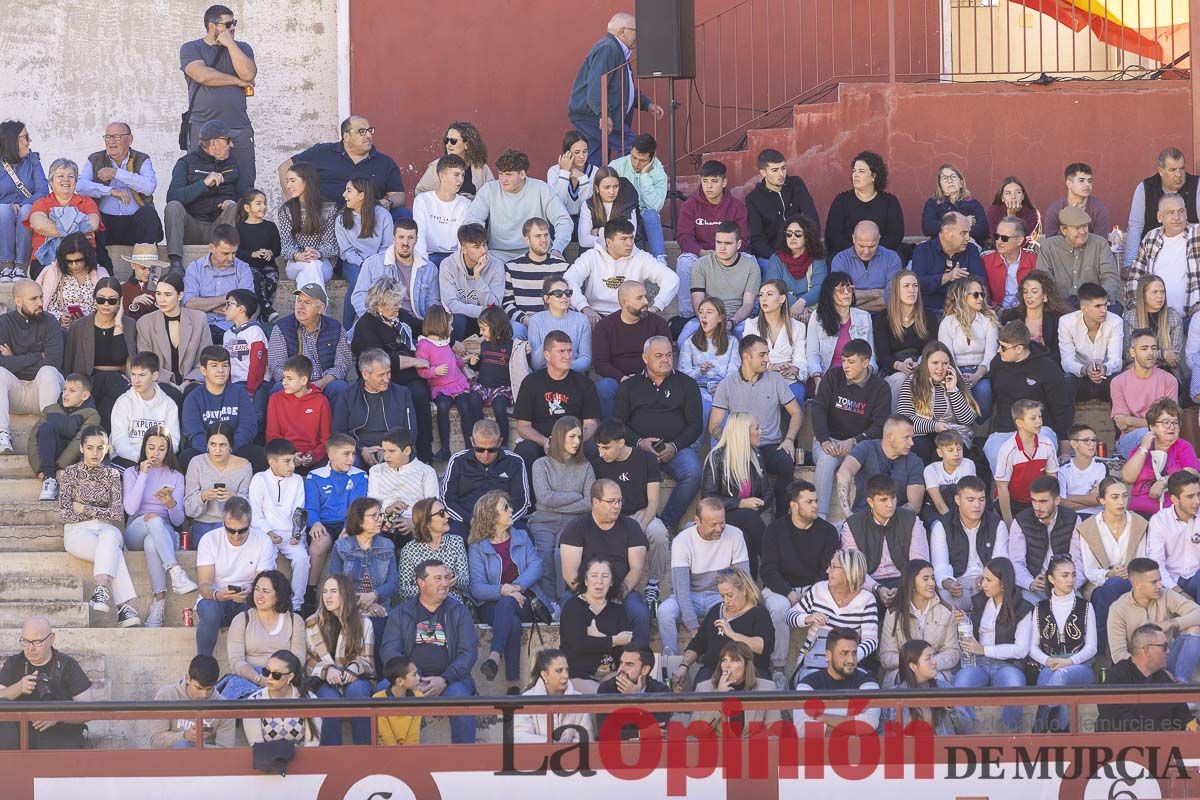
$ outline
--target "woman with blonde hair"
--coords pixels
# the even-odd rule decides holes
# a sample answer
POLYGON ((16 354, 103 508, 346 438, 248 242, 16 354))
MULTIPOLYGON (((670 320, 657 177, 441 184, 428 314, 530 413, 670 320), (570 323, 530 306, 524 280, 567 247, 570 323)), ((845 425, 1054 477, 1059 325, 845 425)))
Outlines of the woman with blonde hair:
MULTIPOLYGON (((348 576, 337 574, 328 576, 322 585, 318 611, 306 621, 307 656, 306 671, 317 684, 315 694, 320 699, 363 699, 371 696, 373 688, 374 662, 374 628, 356 602, 355 588, 348 576)), ((321 731, 321 744, 334 746, 342 744, 342 718, 326 718, 321 731)), ((370 744, 370 719, 365 717, 355 717, 351 719, 352 740, 355 745, 370 744)))
POLYGON ((987 214, 982 204, 971 195, 966 185, 965 178, 960 170, 951 164, 942 164, 938 169, 935 187, 931 197, 926 200, 922 215, 922 232, 931 238, 938 236, 940 228, 940 220, 947 213, 956 212, 968 217, 971 222, 970 233, 972 240, 981 245, 989 239, 989 224, 987 214))
POLYGON ((984 421, 990 417, 993 401, 991 382, 986 377, 990 365, 997 352, 999 327, 996 315, 989 303, 984 282, 973 276, 955 280, 946 289, 945 313, 938 330, 938 339, 946 345, 963 379, 963 386, 970 389, 979 409, 979 418, 984 421))
POLYGON ((825 639, 833 627, 855 629, 859 634, 858 658, 860 663, 875 653, 879 640, 879 615, 875 594, 863 587, 868 574, 866 558, 861 551, 842 549, 835 552, 827 569, 827 579, 814 584, 805 591, 800 600, 788 613, 788 623, 791 628, 808 628, 807 640, 802 648, 794 678, 798 678, 811 671, 825 669, 827 665, 825 639))
POLYGON ((724 568, 717 572, 716 585, 722 601, 709 610, 684 652, 682 664, 677 668, 674 678, 679 684, 685 679, 693 664, 700 663, 695 680, 695 684, 701 684, 713 677, 718 668, 721 652, 728 642, 743 643, 750 651, 755 669, 765 675, 770 675, 770 658, 774 643, 774 628, 757 585, 745 571, 739 568, 724 568))
POLYGON ((902 269, 893 276, 888 292, 884 319, 875 319, 873 327, 875 354, 881 375, 891 388, 892 412, 895 413, 900 388, 916 369, 923 349, 935 336, 937 327, 923 304, 918 276, 912 270, 902 269))
POLYGON ((897 414, 905 417, 913 423, 914 433, 913 451, 927 463, 933 461, 936 450, 933 439, 942 431, 953 430, 961 435, 967 447, 971 445, 975 424, 980 415, 980 409, 971 393, 962 391, 965 381, 957 368, 949 347, 938 340, 925 345, 917 368, 901 387, 897 401, 897 414))
POLYGON ((719 441, 706 458, 702 474, 700 498, 714 497, 725 506, 726 523, 740 529, 744 534, 749 557, 751 573, 757 576, 759 555, 766 526, 764 515, 773 508, 773 480, 767 474, 759 456, 760 428, 753 415, 743 412, 734 412, 728 416, 719 441))
MULTIPOLYGON (((1159 351, 1157 366, 1173 374, 1177 379, 1181 387, 1188 387, 1190 377, 1190 364, 1183 356, 1185 349, 1183 320, 1179 312, 1166 305, 1166 288, 1164 280, 1156 274, 1146 274, 1137 281, 1133 307, 1126 310, 1123 316, 1123 340, 1125 344, 1124 363, 1127 368, 1133 362, 1129 349, 1134 329, 1148 329, 1154 332, 1159 351)), ((1196 343, 1200 347, 1200 337, 1196 343)))
POLYGON ((472 513, 469 546, 470 595, 477 605, 480 621, 493 627, 492 647, 487 658, 480 666, 481 673, 489 682, 496 678, 502 653, 509 690, 515 689, 519 678, 522 623, 549 621, 550 599, 539 587, 543 566, 530 537, 525 531, 513 527, 512 510, 508 494, 494 489, 478 499, 472 513))
POLYGON ((592 487, 595 481, 594 467, 584 456, 582 426, 578 418, 568 415, 559 418, 553 426, 546 455, 534 462, 532 472, 534 495, 537 499, 536 509, 529 519, 529 530, 542 566, 539 588, 550 597, 561 597, 558 550, 559 537, 568 524, 590 512, 592 487))

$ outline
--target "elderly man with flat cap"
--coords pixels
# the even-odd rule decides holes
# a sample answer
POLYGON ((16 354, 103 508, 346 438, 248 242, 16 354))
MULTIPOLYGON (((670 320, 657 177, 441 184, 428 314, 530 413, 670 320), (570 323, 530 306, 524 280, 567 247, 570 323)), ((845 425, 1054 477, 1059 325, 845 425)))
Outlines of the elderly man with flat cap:
POLYGON ((1088 232, 1093 218, 1082 208, 1068 205, 1058 213, 1060 236, 1051 236, 1044 240, 1039 250, 1037 269, 1048 273, 1053 279, 1061 295, 1078 309, 1077 288, 1084 283, 1096 283, 1103 287, 1111 300, 1110 309, 1117 313, 1113 306, 1120 307, 1118 300, 1124 296, 1118 268, 1109 243, 1100 235, 1088 232))
POLYGON ((354 377, 353 357, 347 335, 341 323, 324 312, 329 304, 325 287, 318 283, 308 283, 294 291, 295 301, 294 312, 278 319, 268 341, 267 375, 277 386, 281 384, 284 364, 295 355, 305 355, 313 364, 311 384, 320 387, 332 405, 354 377))

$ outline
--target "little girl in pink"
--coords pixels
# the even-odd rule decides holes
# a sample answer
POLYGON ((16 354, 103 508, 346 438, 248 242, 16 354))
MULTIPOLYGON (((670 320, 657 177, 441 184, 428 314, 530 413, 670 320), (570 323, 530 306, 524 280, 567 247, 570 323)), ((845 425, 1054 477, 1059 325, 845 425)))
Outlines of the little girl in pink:
POLYGON ((450 459, 450 409, 452 404, 458 408, 464 441, 469 448, 472 427, 476 421, 483 418, 482 398, 478 393, 470 390, 469 382, 463 370, 463 362, 450 346, 451 317, 443 307, 435 304, 428 310, 423 323, 423 335, 419 337, 414 356, 428 362, 429 367, 418 367, 418 374, 428 383, 432 397, 437 409, 437 421, 441 447, 434 455, 434 459, 445 462, 450 459))

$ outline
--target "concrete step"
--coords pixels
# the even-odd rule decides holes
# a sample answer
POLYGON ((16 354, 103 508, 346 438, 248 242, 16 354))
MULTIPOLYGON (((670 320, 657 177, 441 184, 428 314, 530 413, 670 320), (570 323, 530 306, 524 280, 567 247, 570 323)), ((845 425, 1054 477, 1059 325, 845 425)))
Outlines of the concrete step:
POLYGON ((33 474, 26 455, 13 453, 15 454, 0 455, 0 480, 33 478, 33 474))
POLYGON ((56 524, 32 525, 0 525, 0 553, 25 552, 63 552, 63 531, 61 520, 56 524))
POLYGON ((80 628, 87 627, 89 623, 89 608, 86 602, 78 600, 73 601, 57 600, 42 600, 38 601, 0 601, 0 629, 20 629, 30 616, 46 616, 55 628, 80 628))
MULTIPOLYGON (((84 598, 84 581, 76 575, 16 574, 6 568, 0 572, 0 602, 16 602, 27 601, 31 598, 49 602, 81 602, 84 598)), ((39 557, 47 554, 35 554, 39 557)))
POLYGON ((6 496, 6 487, 0 486, 0 520, 11 520, 19 526, 48 526, 57 527, 60 540, 62 533, 62 522, 57 502, 41 501, 34 499, 11 499, 6 496))

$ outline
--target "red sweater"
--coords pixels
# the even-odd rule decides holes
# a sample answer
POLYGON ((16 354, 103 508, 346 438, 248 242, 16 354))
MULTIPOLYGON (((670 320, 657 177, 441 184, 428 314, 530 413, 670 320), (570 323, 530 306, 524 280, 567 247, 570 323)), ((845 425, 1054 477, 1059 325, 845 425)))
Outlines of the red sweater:
POLYGON ((272 395, 269 400, 266 424, 266 442, 279 438, 287 439, 295 446, 298 454, 310 453, 314 465, 325 459, 325 444, 332 432, 330 404, 320 388, 310 384, 308 393, 303 398, 287 394, 281 390, 272 395))
POLYGON ((745 204, 726 190, 720 203, 716 205, 709 203, 701 190, 697 189, 695 193, 684 202, 680 210, 677 231, 677 241, 682 252, 698 255, 704 250, 715 250, 715 231, 719 224, 726 221, 736 222, 740 227, 743 250, 747 247, 749 238, 748 221, 748 213, 745 204))

